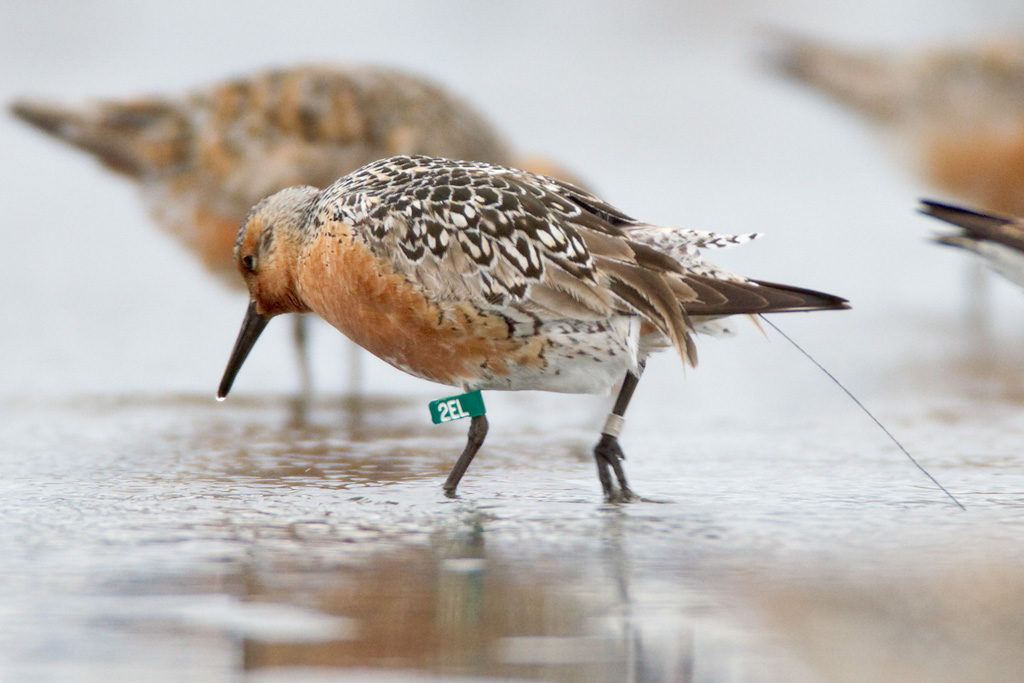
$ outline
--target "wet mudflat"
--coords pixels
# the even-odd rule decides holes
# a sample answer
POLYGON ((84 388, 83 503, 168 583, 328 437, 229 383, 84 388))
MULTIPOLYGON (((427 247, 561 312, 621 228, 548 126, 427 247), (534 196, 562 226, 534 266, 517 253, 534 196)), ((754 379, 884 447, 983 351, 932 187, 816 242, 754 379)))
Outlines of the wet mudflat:
MULTIPOLYGON (((676 360, 658 361, 634 405, 625 441, 634 488, 657 503, 602 505, 589 451, 605 405, 597 398, 489 394, 492 434, 454 501, 443 496, 439 487, 463 441, 463 425, 430 426, 424 400, 372 392, 345 399, 318 398, 304 408, 288 395, 245 395, 217 405, 209 396, 136 394, 4 400, 0 566, 0 669, 8 680, 145 676, 149 680, 220 680, 242 672, 256 680, 382 680, 448 677, 562 680, 916 680, 1013 679, 1021 669, 1019 608, 1024 607, 1024 468, 1016 452, 1024 429, 1020 384, 1005 375, 1011 360, 963 356, 961 344, 949 343, 879 374, 892 392, 875 409, 900 416, 889 425, 969 509, 960 512, 839 397, 776 340, 769 345, 750 331, 707 354, 708 380, 693 372, 684 382, 676 360), (783 409, 751 391, 744 374, 780 354, 757 374, 757 384, 807 388, 783 409), (925 385, 928 399, 910 402, 899 387, 925 385), (723 372, 728 350, 749 356, 723 372), (717 396, 705 382, 724 382, 717 396)), ((906 336, 928 325, 907 324, 906 336)))

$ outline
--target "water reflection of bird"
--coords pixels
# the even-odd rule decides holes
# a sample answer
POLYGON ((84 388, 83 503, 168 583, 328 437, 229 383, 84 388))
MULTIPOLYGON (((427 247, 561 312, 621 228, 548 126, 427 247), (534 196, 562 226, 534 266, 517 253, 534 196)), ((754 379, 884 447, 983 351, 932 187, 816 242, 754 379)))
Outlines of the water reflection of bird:
POLYGON ((1024 220, 977 212, 954 206, 931 201, 923 201, 921 212, 961 228, 959 233, 940 235, 934 238, 937 243, 961 248, 978 255, 988 266, 1008 279, 1024 288, 1024 220))
POLYGON ((857 112, 892 135, 895 149, 909 155, 925 180, 935 188, 986 210, 1024 215, 1024 42, 898 54, 847 49, 780 32, 773 37, 772 64, 782 73, 821 92, 857 112))
MULTIPOLYGON (((231 287, 242 288, 231 254, 238 229, 249 209, 261 198, 288 186, 306 184, 323 187, 369 161, 396 154, 418 153, 510 164, 517 162, 499 135, 474 109, 440 87, 421 78, 385 68, 308 66, 264 72, 176 95, 101 102, 73 107, 28 100, 13 103, 11 113, 37 128, 93 155, 107 168, 137 182, 149 210, 157 223, 198 256, 205 267, 231 287)), ((305 388, 310 388, 302 318, 296 318, 295 330, 305 388)), ((557 173, 559 169, 542 159, 524 159, 522 164, 557 173)))
MULTIPOLYGON (((737 277, 702 260, 700 250, 743 242, 749 238, 655 226, 636 221, 589 193, 554 179, 492 165, 432 158, 401 156, 373 162, 321 191, 311 187, 288 188, 258 203, 237 236, 236 257, 252 299, 217 395, 226 396, 247 354, 272 316, 314 311, 365 349, 414 376, 469 390, 492 389, 585 393, 605 391, 624 378, 620 392, 594 452, 603 491, 609 500, 633 499, 622 468, 618 437, 629 401, 650 352, 670 346, 689 364, 697 362, 692 333, 720 331, 720 317, 736 314, 847 308, 846 301, 832 295, 737 277)), ((483 414, 472 418, 467 445, 444 485, 450 495, 485 438, 488 420, 483 414)))

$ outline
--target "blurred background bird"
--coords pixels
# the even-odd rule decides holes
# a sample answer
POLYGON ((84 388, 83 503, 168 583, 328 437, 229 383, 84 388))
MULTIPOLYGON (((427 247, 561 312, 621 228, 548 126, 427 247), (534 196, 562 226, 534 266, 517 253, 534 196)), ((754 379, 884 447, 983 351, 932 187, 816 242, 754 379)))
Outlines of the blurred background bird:
POLYGON ((934 217, 960 228, 958 232, 938 235, 932 239, 940 244, 964 249, 979 256, 990 268, 1024 288, 1024 221, 1018 218, 1012 218, 983 213, 956 206, 925 200, 920 209, 923 214, 934 217))
POLYGON ((838 47, 790 34, 776 33, 771 61, 775 69, 854 110, 892 136, 894 150, 906 154, 928 184, 950 196, 992 211, 1024 216, 1024 43, 1005 43, 907 53, 876 52, 838 47))
MULTIPOLYGON (((372 160, 397 154, 422 154, 518 166, 530 171, 576 180, 544 157, 516 157, 496 129, 469 104, 429 80, 397 70, 370 66, 339 67, 310 65, 251 74, 175 95, 160 95, 68 105, 33 99, 19 99, 10 105, 11 114, 42 131, 94 156, 104 167, 135 182, 154 221, 196 255, 206 269, 230 287, 244 291, 244 283, 236 269, 232 251, 239 228, 250 208, 262 198, 290 185, 324 186, 372 160)), ((297 316, 293 328, 304 396, 309 396, 312 386, 307 355, 305 318, 297 316)), ((351 390, 358 385, 359 363, 355 346, 349 362, 351 390)))
MULTIPOLYGON (((874 51, 837 46, 785 32, 774 32, 769 57, 773 69, 853 110, 884 133, 890 149, 932 189, 951 199, 997 213, 1024 215, 1024 43, 1007 41, 909 52, 874 51)), ((984 271, 974 266, 970 272, 969 306, 971 322, 982 327, 987 324, 984 271)))

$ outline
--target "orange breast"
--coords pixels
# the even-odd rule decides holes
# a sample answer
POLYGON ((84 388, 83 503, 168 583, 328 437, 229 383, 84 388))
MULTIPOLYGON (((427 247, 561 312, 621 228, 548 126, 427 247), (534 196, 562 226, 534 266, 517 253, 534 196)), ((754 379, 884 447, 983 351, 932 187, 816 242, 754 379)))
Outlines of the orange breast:
POLYGON ((416 288, 347 234, 338 234, 347 227, 332 224, 333 237, 325 234, 304 250, 300 263, 298 287, 302 298, 310 308, 361 346, 387 362, 414 375, 442 383, 459 386, 497 376, 506 376, 518 366, 535 366, 543 362, 544 339, 511 337, 509 327, 501 316, 483 312, 468 303, 441 304, 429 300, 416 288))

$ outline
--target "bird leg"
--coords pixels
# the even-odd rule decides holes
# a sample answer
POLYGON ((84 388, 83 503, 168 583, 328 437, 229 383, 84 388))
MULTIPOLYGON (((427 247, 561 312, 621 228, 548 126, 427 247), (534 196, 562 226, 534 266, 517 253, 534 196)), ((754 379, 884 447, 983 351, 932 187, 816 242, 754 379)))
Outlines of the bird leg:
POLYGON ((483 443, 488 430, 488 422, 485 415, 479 415, 471 418, 466 447, 453 467, 443 486, 446 496, 451 498, 455 497, 456 489, 459 483, 477 452, 483 443))
POLYGON ((293 338, 300 375, 300 390, 302 400, 308 402, 312 397, 312 382, 309 357, 308 332, 308 321, 306 315, 292 315, 292 328, 293 338))
POLYGON ((617 438, 625 421, 623 417, 646 364, 641 361, 635 373, 631 371, 627 372, 612 410, 605 422, 599 443, 595 446, 594 451, 598 474, 606 500, 610 502, 626 502, 639 499, 628 486, 621 462, 625 457, 617 438), (618 484, 618 490, 612 481, 609 470, 614 471, 618 484))

